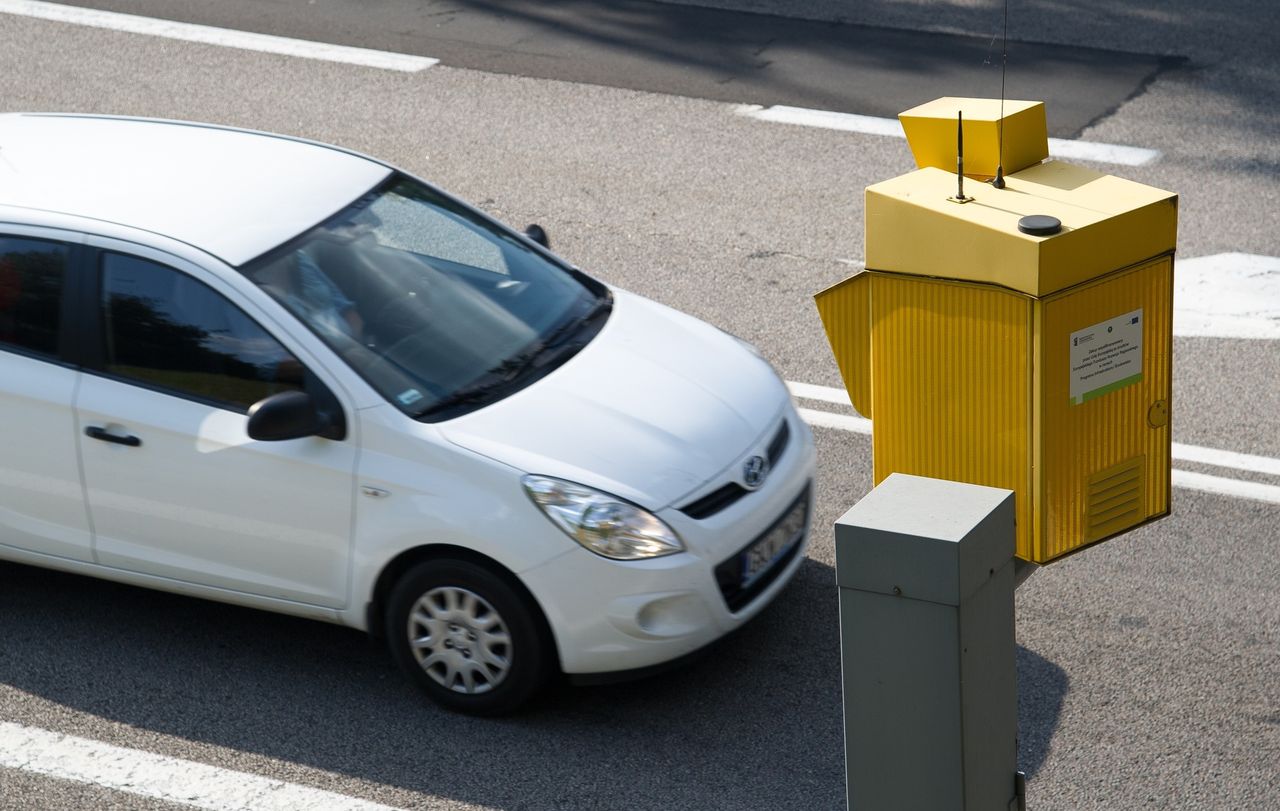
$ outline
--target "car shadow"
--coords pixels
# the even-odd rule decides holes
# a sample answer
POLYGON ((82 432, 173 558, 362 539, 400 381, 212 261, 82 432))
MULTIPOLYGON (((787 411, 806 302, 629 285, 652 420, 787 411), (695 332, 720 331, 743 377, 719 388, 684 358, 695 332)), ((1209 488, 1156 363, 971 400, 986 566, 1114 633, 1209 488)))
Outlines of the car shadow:
MULTIPOLYGON (((442 711, 403 680, 387 655, 350 629, 13 564, 0 564, 0 686, 0 709, 10 689, 32 696, 1 711, 7 719, 40 726, 46 718, 61 731, 84 735, 59 707, 154 733, 260 755, 411 792, 497 808, 601 808, 802 809, 844 807, 844 767, 837 600, 833 568, 809 559, 791 585, 769 610, 691 665, 647 680, 600 687, 555 686, 520 716, 481 720, 442 711)), ((1020 649, 1022 767, 1034 775, 1047 753, 1068 681, 1060 669, 1032 652, 1020 649)))

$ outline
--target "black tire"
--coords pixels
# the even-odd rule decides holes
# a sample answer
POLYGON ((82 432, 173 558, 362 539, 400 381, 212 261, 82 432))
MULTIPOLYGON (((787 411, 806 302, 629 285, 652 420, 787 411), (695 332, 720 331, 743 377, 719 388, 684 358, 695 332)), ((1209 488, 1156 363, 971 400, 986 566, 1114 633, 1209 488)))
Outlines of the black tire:
POLYGON ((534 612, 539 610, 502 577, 478 563, 452 558, 426 561, 409 570, 396 584, 388 600, 385 631, 392 654, 405 674, 437 703, 449 709, 471 715, 488 716, 510 713, 520 707, 545 684, 551 671, 552 652, 534 612))

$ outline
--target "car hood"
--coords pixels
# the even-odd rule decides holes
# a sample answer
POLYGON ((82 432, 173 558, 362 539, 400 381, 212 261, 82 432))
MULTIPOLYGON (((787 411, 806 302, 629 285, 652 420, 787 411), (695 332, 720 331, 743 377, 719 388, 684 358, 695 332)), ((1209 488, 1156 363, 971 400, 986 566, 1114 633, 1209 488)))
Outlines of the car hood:
POLYGON ((670 505, 724 471, 775 423, 789 397, 784 385, 768 364, 729 335, 701 321, 635 295, 615 290, 614 307, 606 325, 590 344, 553 373, 503 400, 436 426, 452 443, 530 473, 559 477, 604 490, 654 511, 670 505))

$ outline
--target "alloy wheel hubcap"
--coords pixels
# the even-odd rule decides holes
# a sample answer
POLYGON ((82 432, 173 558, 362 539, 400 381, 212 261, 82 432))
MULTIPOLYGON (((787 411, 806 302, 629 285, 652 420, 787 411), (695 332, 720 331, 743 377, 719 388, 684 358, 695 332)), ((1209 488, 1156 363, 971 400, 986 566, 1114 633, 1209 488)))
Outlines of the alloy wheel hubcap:
POLYGON ((469 695, 485 693, 497 687, 508 675, 511 665, 511 636, 501 617, 489 602, 474 592, 462 588, 446 586, 432 589, 421 596, 410 611, 407 630, 410 648, 419 664, 434 681, 451 691, 469 695))

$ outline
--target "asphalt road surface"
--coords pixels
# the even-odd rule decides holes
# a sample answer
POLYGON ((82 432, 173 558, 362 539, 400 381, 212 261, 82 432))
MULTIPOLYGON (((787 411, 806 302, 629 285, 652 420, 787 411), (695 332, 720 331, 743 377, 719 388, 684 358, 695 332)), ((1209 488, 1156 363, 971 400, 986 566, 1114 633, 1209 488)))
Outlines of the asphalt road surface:
MULTIPOLYGON (((862 187, 913 168, 902 139, 764 122, 739 115, 736 104, 789 105, 884 117, 933 96, 979 93, 997 71, 1000 4, 973 0, 870 2, 728 0, 695 4, 438 2, 215 4, 116 0, 85 5, 257 32, 438 57, 441 64, 409 74, 155 37, 0 13, 0 109, 103 112, 201 120, 301 135, 376 154, 434 181, 515 225, 543 223, 557 251, 604 280, 695 314, 758 344, 787 380, 834 388, 841 385, 810 296, 855 271, 862 257, 862 187)), ((819 427, 818 533, 799 577, 770 610, 698 664, 651 680, 600 688, 559 688, 522 716, 494 721, 453 716, 425 702, 361 635, 340 628, 18 566, 0 564, 0 742, 37 729, 404 809, 836 809, 844 806, 844 777, 832 521, 871 488, 868 435, 819 427)), ((1260 498, 1178 487, 1172 517, 1043 569, 1017 592, 1021 761, 1033 809, 1280 809, 1280 504, 1260 498)), ((1057 136, 1159 150, 1148 165, 1098 168, 1181 193, 1179 258, 1232 253, 1280 257, 1275 211, 1280 203, 1280 13, 1272 2, 1035 2, 1010 6, 1010 79, 1019 96, 1049 99, 1057 136)), ((1280 347, 1275 340, 1209 337, 1175 339, 1175 442, 1249 456, 1253 468, 1182 459, 1175 468, 1270 488, 1280 487, 1280 347)), ((0 808, 178 808, 176 804, 12 766, 0 768, 0 808)), ((849 415, 840 404, 806 401, 802 406, 849 415)))
MULTIPOLYGON (((999 95, 1001 47, 990 35, 909 31, 835 21, 814 20, 630 0, 559 0, 536 3, 391 0, 357 6, 336 0, 265 5, 247 0, 194 4, 173 0, 95 0, 80 5, 195 23, 435 57, 452 67, 625 88, 739 103, 776 104, 886 116, 938 97, 939 76, 945 76, 950 96, 999 95)), ((1165 69, 1181 64, 1180 58, 1043 42, 1032 47, 1015 47, 1015 70, 1007 87, 1011 99, 1034 96, 1047 102, 1051 133, 1069 138, 1117 106, 1165 69)))

